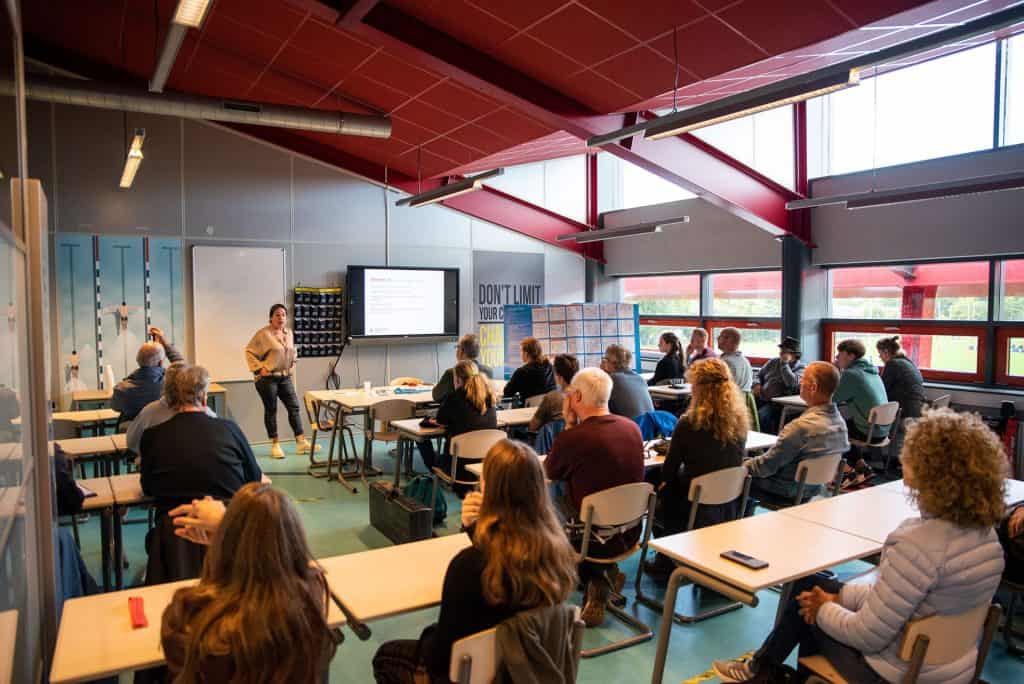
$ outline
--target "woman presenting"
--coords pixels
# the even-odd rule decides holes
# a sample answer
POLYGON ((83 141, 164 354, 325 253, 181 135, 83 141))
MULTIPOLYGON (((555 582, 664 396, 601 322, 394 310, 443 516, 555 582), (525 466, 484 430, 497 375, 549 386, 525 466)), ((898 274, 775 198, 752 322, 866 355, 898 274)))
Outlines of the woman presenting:
POLYGON ((277 431, 277 399, 281 399, 287 409, 289 422, 295 437, 297 454, 308 454, 311 446, 305 439, 299 411, 299 404, 292 380, 296 362, 296 350, 291 329, 286 328, 288 315, 287 308, 281 304, 275 304, 270 308, 269 324, 255 333, 245 349, 248 368, 255 376, 255 386, 264 406, 264 421, 268 436, 272 442, 271 457, 276 458, 285 458, 280 446, 277 431))

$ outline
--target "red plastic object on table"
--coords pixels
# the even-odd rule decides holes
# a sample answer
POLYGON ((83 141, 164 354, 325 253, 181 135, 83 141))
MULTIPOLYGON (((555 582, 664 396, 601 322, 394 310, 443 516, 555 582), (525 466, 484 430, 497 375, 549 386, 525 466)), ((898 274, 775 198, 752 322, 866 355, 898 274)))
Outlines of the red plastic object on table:
POLYGON ((148 621, 145 615, 143 597, 129 597, 129 610, 133 628, 143 628, 148 626, 148 621))

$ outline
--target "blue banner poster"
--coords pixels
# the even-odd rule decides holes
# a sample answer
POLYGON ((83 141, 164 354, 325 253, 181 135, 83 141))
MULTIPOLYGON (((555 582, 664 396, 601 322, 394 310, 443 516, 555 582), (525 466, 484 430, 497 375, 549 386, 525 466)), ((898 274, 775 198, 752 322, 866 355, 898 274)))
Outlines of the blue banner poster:
POLYGON ((509 379, 512 374, 522 363, 519 345, 524 338, 532 336, 533 332, 533 318, 532 311, 533 307, 521 305, 505 305, 504 310, 504 329, 505 351, 504 379, 509 379))

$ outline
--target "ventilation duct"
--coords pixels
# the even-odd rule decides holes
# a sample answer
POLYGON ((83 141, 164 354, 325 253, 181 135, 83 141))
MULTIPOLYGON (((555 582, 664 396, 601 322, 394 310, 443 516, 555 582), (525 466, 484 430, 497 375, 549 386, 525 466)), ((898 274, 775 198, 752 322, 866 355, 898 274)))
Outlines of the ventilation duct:
MULTIPOLYGON (((390 138, 392 128, 390 119, 384 116, 317 110, 291 106, 232 100, 174 93, 156 94, 141 90, 87 80, 26 74, 25 91, 27 98, 49 102, 87 107, 225 122, 229 122, 346 135, 380 138, 390 138)), ((0 78, 0 94, 14 95, 14 81, 8 78, 0 78)))

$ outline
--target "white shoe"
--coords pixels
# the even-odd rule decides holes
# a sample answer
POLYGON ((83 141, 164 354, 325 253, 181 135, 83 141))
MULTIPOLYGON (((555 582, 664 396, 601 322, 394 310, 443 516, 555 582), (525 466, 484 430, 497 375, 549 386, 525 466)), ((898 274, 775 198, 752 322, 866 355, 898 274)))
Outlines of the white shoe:
POLYGON ((736 683, 750 681, 755 675, 748 662, 735 660, 722 660, 713 662, 712 668, 723 683, 736 683))
MULTIPOLYGON (((310 442, 304 440, 304 441, 296 443, 295 452, 297 455, 301 455, 310 453, 312 444, 310 442)), ((321 449, 321 445, 316 445, 314 452, 319 452, 321 449)))
POLYGON ((285 459, 285 454, 281 448, 279 443, 273 443, 270 454, 271 457, 277 459, 285 459))

